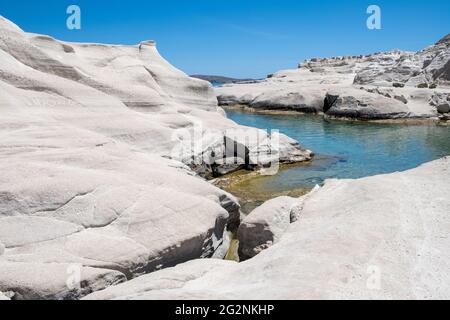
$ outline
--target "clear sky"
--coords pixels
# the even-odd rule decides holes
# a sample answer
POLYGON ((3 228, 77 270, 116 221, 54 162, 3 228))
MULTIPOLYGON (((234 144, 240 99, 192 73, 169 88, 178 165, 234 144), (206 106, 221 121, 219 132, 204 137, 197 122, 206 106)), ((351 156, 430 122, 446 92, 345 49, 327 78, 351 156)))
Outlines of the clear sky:
POLYGON ((222 75, 237 77, 261 77, 278 70, 296 67, 297 63, 311 57, 369 53, 397 48, 407 50, 418 50, 435 42, 450 32, 450 0, 370 0, 342 0, 338 1, 320 0, 120 0, 44 0, 40 1, 0 0, 0 14, 13 21, 26 31, 47 34, 63 40, 72 41, 135 44, 147 39, 157 40, 160 53, 173 64, 187 73, 222 75), (70 31, 66 27, 66 9, 71 3, 81 7, 82 29, 70 31), (382 30, 370 30, 366 28, 367 8, 371 4, 379 5, 382 11, 382 30))

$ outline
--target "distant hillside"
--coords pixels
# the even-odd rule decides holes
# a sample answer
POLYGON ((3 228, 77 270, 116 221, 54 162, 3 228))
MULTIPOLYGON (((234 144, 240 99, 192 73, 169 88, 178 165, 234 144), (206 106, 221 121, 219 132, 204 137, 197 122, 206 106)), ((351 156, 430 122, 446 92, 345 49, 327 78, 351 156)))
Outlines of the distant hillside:
POLYGON ((207 81, 208 81, 214 85, 219 85, 224 84, 241 82, 250 81, 254 81, 254 79, 239 79, 221 76, 207 75, 191 75, 191 77, 201 79, 207 81))

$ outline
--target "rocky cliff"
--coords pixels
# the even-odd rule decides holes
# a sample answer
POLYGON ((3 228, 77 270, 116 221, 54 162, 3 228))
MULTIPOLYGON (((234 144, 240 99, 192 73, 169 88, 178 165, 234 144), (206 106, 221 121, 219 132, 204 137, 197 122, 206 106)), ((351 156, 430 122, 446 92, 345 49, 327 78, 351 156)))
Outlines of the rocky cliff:
POLYGON ((303 112, 324 113, 330 116, 371 120, 394 119, 436 119, 446 120, 450 119, 450 79, 449 75, 450 59, 450 37, 448 36, 433 45, 416 53, 397 50, 369 55, 349 56, 326 58, 314 58, 301 63, 298 69, 280 71, 270 75, 267 79, 253 83, 226 85, 216 90, 220 104, 225 106, 236 105, 245 106, 257 109, 266 109, 291 110, 303 112))

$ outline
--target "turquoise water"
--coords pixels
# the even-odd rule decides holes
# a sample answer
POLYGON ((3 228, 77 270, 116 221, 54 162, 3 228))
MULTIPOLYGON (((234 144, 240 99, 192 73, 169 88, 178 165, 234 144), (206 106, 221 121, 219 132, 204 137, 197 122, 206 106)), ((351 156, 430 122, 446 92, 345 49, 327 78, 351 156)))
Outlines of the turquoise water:
POLYGON ((316 155, 314 161, 306 166, 299 166, 280 171, 277 175, 263 180, 263 189, 280 191, 306 187, 311 188, 329 178, 357 178, 380 174, 407 170, 429 161, 437 159, 450 154, 450 127, 443 126, 427 125, 379 124, 335 120, 325 121, 321 116, 307 115, 259 115, 228 111, 227 116, 239 124, 270 130, 276 129, 300 142, 302 146, 313 151, 316 155))
POLYGON ((221 87, 224 83, 217 81, 213 81, 209 82, 211 83, 213 87, 221 87))

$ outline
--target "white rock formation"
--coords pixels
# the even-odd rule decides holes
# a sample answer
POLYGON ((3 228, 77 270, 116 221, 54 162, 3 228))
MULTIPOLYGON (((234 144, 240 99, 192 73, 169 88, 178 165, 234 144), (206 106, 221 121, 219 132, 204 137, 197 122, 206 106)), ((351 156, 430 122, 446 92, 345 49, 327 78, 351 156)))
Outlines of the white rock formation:
POLYGON ((236 267, 237 263, 232 261, 213 259, 201 259, 190 261, 172 268, 169 268, 146 275, 118 285, 109 287, 107 290, 99 291, 84 298, 86 300, 137 299, 171 299, 175 291, 177 299, 193 300, 198 299, 205 299, 211 289, 212 294, 211 298, 225 299, 229 298, 226 292, 220 293, 213 288, 209 289, 205 287, 202 292, 196 292, 189 290, 184 290, 183 287, 193 282, 200 281, 206 275, 215 275, 219 276, 225 269, 236 267))
POLYGON ((450 105, 450 40, 449 35, 436 44, 417 53, 404 52, 397 50, 365 56, 358 56, 323 58, 314 58, 303 63, 295 70, 287 70, 274 73, 264 80, 235 84, 228 84, 216 89, 220 105, 226 106, 240 105, 256 109, 273 110, 291 110, 305 112, 323 112, 330 116, 374 120, 408 118, 426 118, 437 119, 442 116, 450 105), (439 107, 432 102, 435 95, 444 95, 439 107), (337 97, 331 101, 325 98, 329 96, 337 97))
POLYGON ((5 301, 10 300, 10 298, 6 296, 6 295, 1 292, 0 293, 0 301, 5 301))
MULTIPOLYGON (((236 227, 239 219, 239 206, 235 198, 196 176, 192 169, 210 170, 201 155, 223 146, 224 136, 232 143, 243 143, 245 131, 264 137, 263 141, 252 140, 237 156, 256 166, 272 160, 265 153, 274 138, 259 130, 241 127, 224 117, 211 88, 206 82, 190 78, 172 66, 159 55, 153 42, 149 41, 133 46, 70 43, 59 41, 47 36, 26 33, 7 19, 0 18, 0 291, 13 292, 18 299, 36 298, 53 299, 75 298, 124 280, 195 258, 217 256, 226 227, 236 227), (81 266, 81 286, 75 290, 66 285, 74 264, 81 266), (173 151, 194 148, 191 157, 173 151)), ((301 150, 297 142, 280 134, 279 153, 284 161, 300 161, 310 158, 310 152, 301 150)))
POLYGON ((304 201, 297 221, 291 224, 278 243, 249 260, 241 263, 211 264, 209 269, 210 260, 195 261, 148 275, 89 295, 87 299, 109 299, 116 298, 139 299, 185 299, 189 298, 210 299, 437 299, 450 299, 450 237, 450 199, 448 192, 450 185, 450 156, 405 172, 382 175, 355 180, 331 180, 304 201))
POLYGON ((31 299, 35 300, 50 299, 75 299, 105 288, 112 285, 125 281, 126 278, 122 272, 95 267, 86 267, 81 264, 57 263, 44 262, 46 263, 35 262, 30 263, 22 262, 0 261, 0 287, 5 291, 13 293, 12 299, 31 299))
POLYGON ((254 210, 243 219, 238 229, 239 251, 239 256, 241 261, 246 260, 253 257, 277 242, 288 228, 291 222, 291 212, 294 206, 298 205, 298 199, 290 197, 282 196, 268 201, 254 210))
POLYGON ((358 73, 355 79, 355 84, 372 84, 380 86, 390 86, 394 83, 400 83, 409 86, 417 86, 421 84, 425 84, 429 85, 434 84, 450 85, 450 34, 435 44, 415 53, 396 51, 386 54, 380 53, 363 58, 356 62, 358 66, 358 73))
POLYGON ((251 258, 278 242, 291 224, 295 222, 300 218, 305 201, 321 188, 317 185, 309 193, 299 198, 295 198, 286 196, 277 197, 266 202, 248 214, 241 222, 237 235, 239 243, 238 250, 239 259, 243 261, 251 258))

